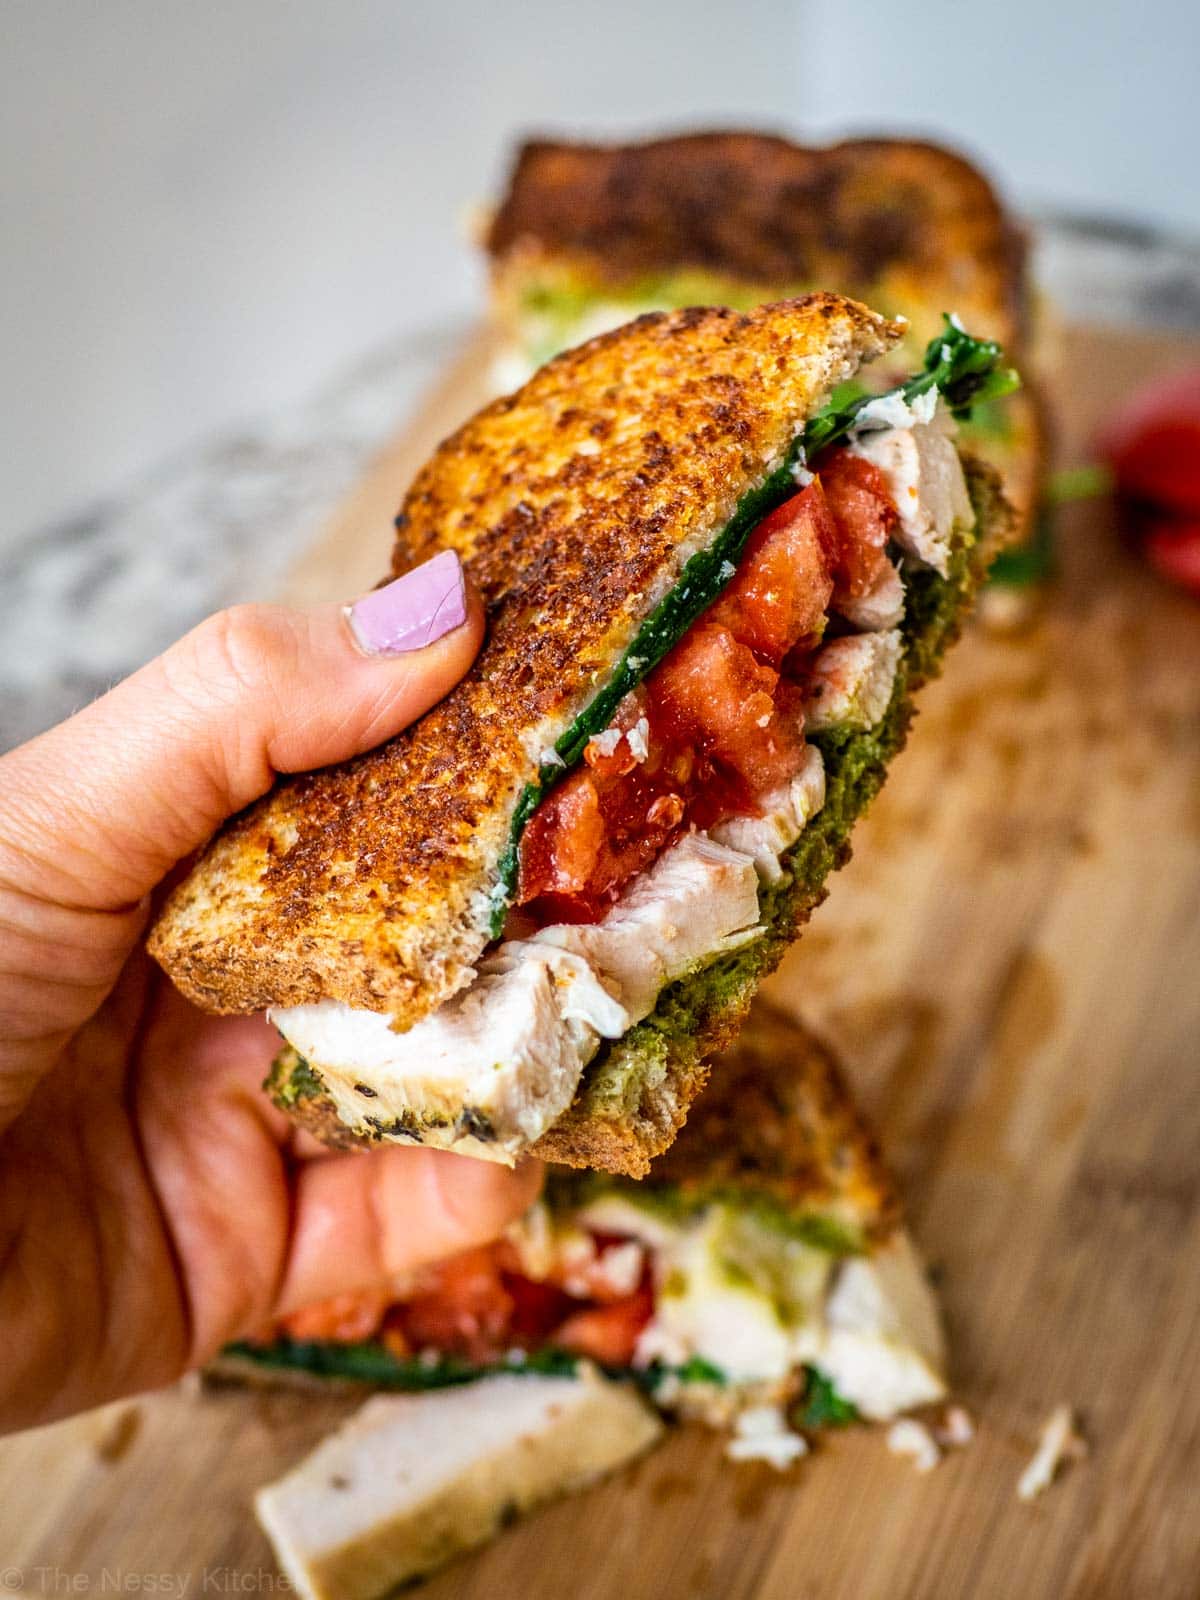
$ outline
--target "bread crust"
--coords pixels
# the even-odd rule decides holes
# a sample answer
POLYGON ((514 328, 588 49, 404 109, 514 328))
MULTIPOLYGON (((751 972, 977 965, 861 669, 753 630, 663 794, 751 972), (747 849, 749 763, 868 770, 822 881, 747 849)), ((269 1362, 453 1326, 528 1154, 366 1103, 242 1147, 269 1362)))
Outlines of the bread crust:
MULTIPOLYGON (((776 1210, 796 1218, 819 1215, 874 1243, 883 1240, 901 1221, 900 1199, 872 1132, 856 1106, 834 1055, 800 1019, 758 996, 734 1042, 712 1064, 707 1091, 696 1101, 675 1142, 651 1163, 644 1185, 668 1188, 686 1201, 734 1195, 744 1203, 767 1199, 776 1210)), ((552 1174, 548 1196, 555 1204, 555 1181, 552 1174)), ((570 1196, 572 1179, 567 1178, 565 1194, 570 1196)))
POLYGON ((396 572, 448 547, 458 551, 488 610, 488 639, 470 672, 441 704, 399 737, 352 762, 280 781, 266 798, 228 824, 167 901, 148 946, 184 994, 210 1011, 239 1012, 332 999, 390 1014, 408 1028, 468 982, 486 944, 499 863, 521 787, 536 776, 538 759, 586 705, 693 551, 708 545, 833 386, 897 340, 901 327, 839 295, 817 294, 737 313, 723 308, 652 314, 550 361, 523 389, 492 404, 445 441, 413 483, 397 520, 396 572))
POLYGON ((821 284, 910 319, 910 330, 897 354, 907 368, 939 330, 941 313, 956 310, 973 333, 998 340, 1025 375, 1025 390, 1005 401, 1006 435, 975 440, 1003 475, 1021 539, 1033 526, 1046 469, 1046 408, 1028 372, 1033 312, 1026 236, 983 173, 959 154, 930 142, 879 138, 853 139, 823 147, 804 146, 771 134, 727 129, 615 145, 534 139, 521 146, 486 236, 496 316, 517 342, 531 286, 611 303, 625 297, 652 305, 671 276, 698 277, 694 289, 707 300, 773 299, 821 284))
POLYGON ((528 267, 538 256, 554 258, 611 286, 690 267, 765 286, 831 284, 869 299, 892 288, 907 311, 902 285, 912 283, 934 310, 970 310, 972 330, 1017 349, 1026 337, 1027 296, 1024 238, 982 173, 959 155, 932 143, 871 137, 811 148, 768 133, 703 131, 643 142, 608 144, 531 140, 519 148, 504 198, 492 218, 484 243, 497 271, 528 267))

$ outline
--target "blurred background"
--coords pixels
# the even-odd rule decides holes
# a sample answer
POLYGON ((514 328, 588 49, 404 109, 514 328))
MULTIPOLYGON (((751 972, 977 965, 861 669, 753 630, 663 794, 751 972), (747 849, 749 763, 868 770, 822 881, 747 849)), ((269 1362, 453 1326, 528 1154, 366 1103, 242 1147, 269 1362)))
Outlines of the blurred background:
POLYGON ((1043 237, 1042 276, 1071 275, 1097 316, 1126 294, 1123 262, 1139 253, 1138 315, 1178 326, 1200 320, 1200 291, 1188 239, 1200 234, 1200 173, 1194 160, 1200 9, 1190 1, 975 5, 933 0, 916 9, 747 0, 735 5, 527 0, 518 6, 361 0, 211 0, 201 7, 174 0, 3 0, 4 47, 0 64, 0 181, 4 214, 0 325, 4 508, 0 537, 6 708, 0 737, 25 733, 131 663, 114 642, 140 616, 148 650, 230 593, 260 593, 276 581, 281 551, 310 535, 482 304, 482 268, 463 236, 470 205, 495 192, 515 137, 526 130, 626 133, 740 121, 822 138, 853 130, 914 130, 946 139, 978 157, 1025 214, 1056 221, 1043 237), (94 638, 55 651, 53 688, 31 594, 101 608, 94 638), (221 544, 222 587, 199 581, 206 540, 221 544))

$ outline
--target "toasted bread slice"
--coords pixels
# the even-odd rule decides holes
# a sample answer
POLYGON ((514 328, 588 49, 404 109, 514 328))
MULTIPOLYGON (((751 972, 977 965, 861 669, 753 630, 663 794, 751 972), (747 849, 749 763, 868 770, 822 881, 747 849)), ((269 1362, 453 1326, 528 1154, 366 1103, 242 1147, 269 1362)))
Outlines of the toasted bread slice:
POLYGON ((1015 351, 1026 333, 1024 242, 984 175, 955 153, 930 143, 866 138, 814 149, 763 133, 720 131, 609 145, 534 140, 523 145, 485 239, 501 293, 530 293, 535 267, 554 275, 538 282, 544 293, 555 278, 579 292, 651 293, 667 274, 686 270, 732 281, 749 294, 830 283, 910 318, 919 309, 923 324, 912 332, 918 348, 937 332, 940 311, 957 308, 969 325, 1015 351))
POLYGON ((521 789, 537 777, 540 757, 593 697, 646 617, 675 583, 687 558, 712 543, 746 493, 760 483, 831 388, 896 341, 900 328, 855 302, 819 294, 741 314, 719 308, 651 315, 550 362, 518 393, 488 407, 443 444, 413 484, 398 519, 397 571, 447 546, 459 551, 487 606, 490 636, 471 672, 442 703, 410 730, 354 762, 280 782, 268 797, 229 824, 169 899, 150 937, 151 950, 188 997, 212 1011, 246 1011, 332 999, 389 1014, 407 1028, 465 985, 488 942, 502 855, 521 789))
MULTIPOLYGON (((940 326, 940 313, 955 310, 971 329, 999 341, 1028 377, 1033 318, 1025 239, 984 174, 958 154, 928 142, 873 138, 809 148, 766 133, 716 130, 619 145, 533 139, 519 148, 506 190, 487 231, 494 313, 510 353, 500 363, 505 372, 538 363, 603 326, 646 310, 702 303, 745 307, 829 286, 910 322, 905 340, 872 374, 881 382, 911 364, 940 326)), ((1017 518, 1016 537, 1023 537, 1035 514, 1045 469, 1045 418, 1038 392, 1028 382, 1022 392, 989 409, 967 432, 973 446, 1000 469, 1017 518)))

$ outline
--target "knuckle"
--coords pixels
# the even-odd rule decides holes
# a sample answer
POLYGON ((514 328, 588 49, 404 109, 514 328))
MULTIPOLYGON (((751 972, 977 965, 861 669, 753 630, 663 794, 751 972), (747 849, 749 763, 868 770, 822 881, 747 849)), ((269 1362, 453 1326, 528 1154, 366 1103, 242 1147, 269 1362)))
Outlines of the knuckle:
POLYGON ((281 613, 275 608, 252 604, 239 604, 217 613, 202 624, 197 633, 199 664, 208 683, 222 685, 235 696, 246 694, 254 695, 273 685, 281 671, 288 671, 293 653, 290 630, 281 624, 281 613))

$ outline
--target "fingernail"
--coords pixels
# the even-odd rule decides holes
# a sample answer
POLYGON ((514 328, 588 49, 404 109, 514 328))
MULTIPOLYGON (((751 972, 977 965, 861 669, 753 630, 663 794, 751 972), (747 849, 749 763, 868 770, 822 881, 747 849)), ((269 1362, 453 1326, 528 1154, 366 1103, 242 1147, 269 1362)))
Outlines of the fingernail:
POLYGON ((443 551, 378 590, 372 591, 344 610, 352 635, 360 649, 367 655, 393 655, 419 650, 433 643, 463 624, 467 615, 465 587, 461 560, 455 551, 443 551))

